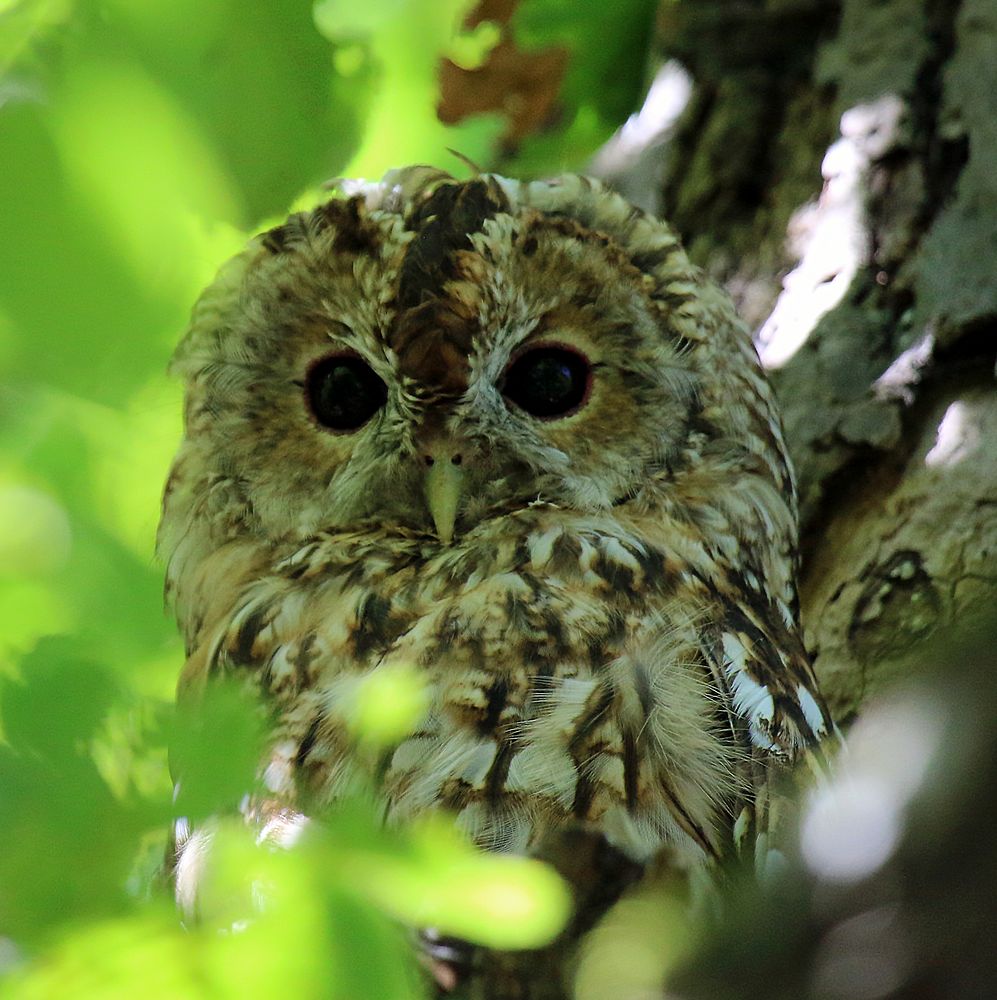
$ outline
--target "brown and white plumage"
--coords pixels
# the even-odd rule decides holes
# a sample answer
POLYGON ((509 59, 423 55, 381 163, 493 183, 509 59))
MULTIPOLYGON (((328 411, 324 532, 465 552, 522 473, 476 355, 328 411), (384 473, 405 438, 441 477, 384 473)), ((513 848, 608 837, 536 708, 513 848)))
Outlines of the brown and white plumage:
POLYGON ((527 184, 488 175, 463 183, 426 168, 411 168, 363 185, 252 240, 201 297, 173 366, 187 385, 186 434, 166 490, 160 545, 189 656, 180 689, 189 698, 210 678, 233 672, 254 677, 277 718, 265 777, 276 800, 304 814, 321 814, 371 763, 352 746, 346 719, 358 679, 400 663, 417 666, 428 682, 429 710, 417 729, 381 763, 380 784, 391 820, 446 807, 479 844, 495 850, 536 851, 551 832, 577 822, 638 862, 666 850, 692 864, 727 854, 735 824, 749 814, 772 763, 790 760, 830 725, 801 641, 797 617, 795 492, 772 395, 732 304, 690 264, 670 229, 593 181, 574 176, 527 184), (589 378, 584 398, 564 414, 533 416, 507 397, 510 366, 544 348, 576 362, 589 378), (315 373, 330 355, 376 375, 385 400, 362 426, 344 432, 321 425, 310 402, 315 373))

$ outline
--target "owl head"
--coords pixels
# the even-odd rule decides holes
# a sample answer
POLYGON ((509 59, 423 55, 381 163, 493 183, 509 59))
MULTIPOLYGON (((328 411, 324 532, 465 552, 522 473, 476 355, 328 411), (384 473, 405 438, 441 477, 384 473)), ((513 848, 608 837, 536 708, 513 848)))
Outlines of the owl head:
POLYGON ((540 503, 582 513, 648 511, 665 504, 720 531, 738 517, 729 510, 740 482, 748 492, 767 489, 785 515, 759 532, 775 547, 789 547, 794 530, 792 488, 776 416, 747 334, 726 298, 691 265, 671 229, 593 181, 576 175, 528 184, 489 174, 462 182, 426 167, 390 172, 379 184, 352 183, 326 203, 252 239, 201 296, 172 367, 186 382, 186 436, 164 500, 162 545, 168 556, 184 541, 215 548, 233 536, 269 544, 300 542, 321 531, 377 528, 423 535, 428 544, 449 545, 490 519, 540 503))

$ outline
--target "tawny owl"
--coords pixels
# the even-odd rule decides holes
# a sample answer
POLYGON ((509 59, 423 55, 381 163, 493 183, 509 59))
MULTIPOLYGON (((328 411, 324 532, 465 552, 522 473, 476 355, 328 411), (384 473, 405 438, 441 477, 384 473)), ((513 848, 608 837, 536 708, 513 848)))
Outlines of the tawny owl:
POLYGON ((797 535, 794 487, 774 402, 747 333, 724 295, 691 265, 671 230, 592 180, 574 176, 527 184, 488 174, 462 183, 429 168, 408 168, 375 183, 346 185, 340 195, 252 240, 202 295, 173 366, 186 382, 186 433, 166 489, 160 546, 188 655, 180 690, 187 698, 211 678, 235 671, 255 679, 276 720, 263 773, 274 801, 289 813, 321 814, 371 761, 354 751, 347 718, 358 679, 398 664, 415 665, 428 685, 428 710, 416 729, 379 761, 377 778, 390 822, 442 807, 484 848, 529 853, 569 825, 590 831, 639 864, 665 851, 691 865, 723 857, 752 827, 755 802, 772 766, 816 741, 831 725, 800 639, 795 582, 797 535))

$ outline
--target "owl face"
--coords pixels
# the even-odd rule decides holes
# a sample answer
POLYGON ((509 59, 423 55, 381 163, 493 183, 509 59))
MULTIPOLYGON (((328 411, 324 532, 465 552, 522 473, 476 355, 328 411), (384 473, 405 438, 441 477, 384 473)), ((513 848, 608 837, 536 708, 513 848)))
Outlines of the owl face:
MULTIPOLYGON (((630 501, 662 484, 662 472, 679 463, 700 398, 698 360, 673 310, 662 309, 660 282, 621 243, 575 219, 533 205, 544 192, 491 179, 423 186, 409 198, 398 183, 333 201, 260 237, 221 274, 196 307, 192 329, 174 365, 190 382, 186 425, 210 480, 228 483, 247 530, 274 540, 370 523, 434 535, 445 544, 488 520, 539 501, 578 511, 599 511, 630 501)), ((656 261, 677 249, 670 233, 659 227, 656 261)), ((621 222, 634 230, 645 220, 629 209, 621 222)))

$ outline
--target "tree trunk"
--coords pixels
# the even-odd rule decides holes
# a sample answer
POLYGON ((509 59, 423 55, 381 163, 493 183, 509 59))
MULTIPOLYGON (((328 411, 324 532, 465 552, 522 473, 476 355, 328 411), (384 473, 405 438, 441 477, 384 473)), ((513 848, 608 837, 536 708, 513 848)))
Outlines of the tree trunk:
POLYGON ((726 285, 757 334, 758 349, 775 382, 800 485, 803 559, 801 595, 807 640, 824 690, 840 722, 849 720, 861 703, 919 660, 924 641, 940 628, 961 622, 972 605, 997 606, 997 398, 993 391, 997 325, 997 4, 993 0, 785 0, 684 0, 661 8, 662 51, 689 69, 693 94, 670 139, 649 155, 664 167, 659 211, 679 229, 693 257, 726 285))

